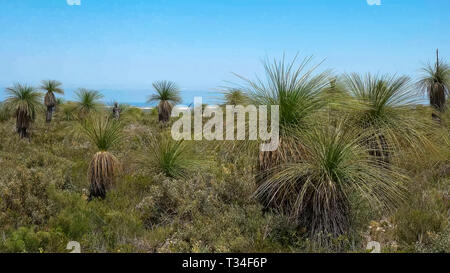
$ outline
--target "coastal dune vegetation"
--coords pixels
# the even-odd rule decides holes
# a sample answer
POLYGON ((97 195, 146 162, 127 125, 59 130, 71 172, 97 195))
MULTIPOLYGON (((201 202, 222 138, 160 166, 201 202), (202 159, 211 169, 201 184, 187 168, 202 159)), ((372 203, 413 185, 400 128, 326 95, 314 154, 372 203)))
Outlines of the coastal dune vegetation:
POLYGON ((448 101, 450 86, 450 66, 440 58, 425 67, 419 80, 399 75, 351 73, 337 76, 309 57, 302 59, 297 56, 291 60, 284 58, 264 62, 264 74, 252 80, 238 74, 238 83, 224 91, 222 105, 280 105, 280 145, 276 151, 259 151, 257 141, 175 141, 170 136, 171 125, 178 118, 171 118, 172 109, 181 102, 180 88, 172 81, 156 81, 147 101, 157 105, 153 111, 147 112, 135 107, 118 103, 109 108, 101 102, 103 95, 98 91, 82 88, 77 91, 75 101, 65 101, 59 96, 64 94, 63 84, 54 80, 44 80, 39 88, 19 83, 6 89, 6 98, 0 105, 0 252, 70 252, 65 247, 70 240, 79 242, 83 252, 366 252, 367 242, 380 242, 382 252, 450 252, 450 105, 448 101), (431 105, 424 105, 417 99, 425 93, 431 105))

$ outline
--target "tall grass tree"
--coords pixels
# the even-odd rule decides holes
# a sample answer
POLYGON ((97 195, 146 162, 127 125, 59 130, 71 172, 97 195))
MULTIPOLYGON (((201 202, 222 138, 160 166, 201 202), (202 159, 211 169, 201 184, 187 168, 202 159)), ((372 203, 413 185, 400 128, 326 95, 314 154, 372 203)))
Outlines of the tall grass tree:
POLYGON ((58 102, 55 96, 55 94, 64 94, 64 90, 61 88, 62 84, 63 83, 53 80, 44 80, 41 84, 40 89, 45 90, 46 92, 44 99, 44 103, 47 109, 46 112, 46 122, 49 123, 51 122, 54 110, 58 102))
POLYGON ((80 88, 76 93, 77 100, 76 101, 76 109, 79 118, 84 118, 88 116, 89 114, 99 112, 100 109, 102 105, 100 101, 103 97, 103 95, 99 92, 95 90, 88 90, 90 89, 80 88))
POLYGON ((258 168, 261 174, 279 164, 301 157, 301 144, 297 143, 296 140, 290 137, 290 131, 294 129, 309 129, 313 123, 314 117, 325 105, 324 101, 320 99, 320 92, 328 85, 329 71, 317 72, 319 64, 312 64, 312 56, 304 58, 301 62, 297 61, 298 55, 288 62, 284 56, 281 60, 265 61, 264 66, 265 73, 264 78, 257 77, 254 81, 241 76, 237 75, 244 82, 240 89, 244 91, 250 97, 250 102, 256 105, 279 106, 280 146, 275 152, 259 152, 258 168))
POLYGON ((36 88, 18 83, 11 87, 7 88, 6 92, 8 96, 5 102, 5 106, 13 111, 16 118, 16 126, 17 132, 21 138, 25 138, 29 137, 29 129, 31 125, 34 121, 36 117, 36 112, 41 108, 42 98, 42 93, 38 92, 36 88))
POLYGON ((429 130, 429 123, 425 118, 411 114, 418 103, 418 99, 414 91, 410 78, 405 76, 376 75, 368 74, 364 76, 354 73, 343 75, 347 90, 351 97, 352 105, 349 110, 353 118, 354 125, 368 133, 364 142, 369 149, 369 153, 378 161, 382 161, 388 163, 392 160, 393 152, 401 150, 402 147, 414 147, 417 152, 422 151, 429 142, 426 136, 426 131, 429 130))
POLYGON ((88 177, 90 184, 89 193, 89 199, 98 198, 103 199, 114 184, 119 173, 120 169, 120 161, 109 151, 115 146, 124 139, 122 123, 108 116, 100 115, 95 115, 80 121, 81 131, 99 151, 95 154, 90 162, 88 170, 88 177))
POLYGON ((182 101, 180 94, 180 90, 178 86, 174 82, 168 81, 158 81, 152 84, 156 92, 156 94, 151 95, 148 99, 147 103, 158 102, 158 114, 159 122, 163 123, 167 123, 170 119, 171 113, 174 106, 182 101))
MULTIPOLYGON (((445 108, 446 98, 449 94, 450 90, 450 67, 444 60, 439 58, 439 52, 437 49, 437 56, 435 65, 429 64, 422 69, 423 75, 418 84, 421 89, 428 94, 431 106, 438 112, 443 112, 445 108)), ((434 113, 433 117, 437 117, 434 113)))
POLYGON ((286 215, 306 231, 309 236, 315 238, 332 235, 332 237, 348 234, 352 227, 352 213, 354 208, 352 200, 364 200, 375 210, 380 212, 391 211, 397 207, 405 197, 405 191, 403 183, 407 178, 401 171, 395 168, 380 168, 379 165, 386 166, 383 160, 374 164, 369 158, 366 147, 360 143, 363 138, 360 130, 353 126, 349 126, 350 122, 344 118, 332 124, 319 125, 306 131, 299 131, 293 134, 303 145, 303 155, 301 159, 295 162, 287 162, 273 168, 268 173, 267 179, 258 188, 256 195, 267 207, 271 207, 286 215))

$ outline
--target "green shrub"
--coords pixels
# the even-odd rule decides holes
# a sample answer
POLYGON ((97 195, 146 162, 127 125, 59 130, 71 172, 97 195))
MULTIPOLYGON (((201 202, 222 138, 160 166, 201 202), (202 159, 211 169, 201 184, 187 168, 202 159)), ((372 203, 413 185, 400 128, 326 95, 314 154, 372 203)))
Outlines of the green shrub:
POLYGON ((31 225, 44 225, 52 213, 52 202, 48 197, 47 184, 43 177, 42 173, 26 169, 22 167, 12 168, 10 165, 7 173, 0 177, 0 227, 4 228, 31 225))
POLYGON ((7 236, 5 240, 0 242, 0 252, 23 253, 39 253, 48 252, 52 253, 59 252, 65 252, 65 247, 68 241, 65 236, 61 232, 57 230, 41 231, 36 231, 36 229, 32 227, 20 227, 7 236))
POLYGON ((442 231, 446 220, 443 216, 438 213, 434 211, 429 211, 414 209, 403 211, 399 212, 398 217, 396 217, 396 223, 397 227, 396 229, 399 240, 406 243, 413 244, 417 242, 421 242, 427 240, 429 233, 436 233, 442 231))
POLYGON ((4 103, 0 102, 0 122, 4 122, 9 120, 12 117, 10 109, 7 108, 4 103))
POLYGON ((422 253, 449 253, 450 251, 450 228, 446 228, 444 231, 437 233, 429 233, 428 235, 429 239, 425 242, 417 242, 415 246, 415 251, 422 253))

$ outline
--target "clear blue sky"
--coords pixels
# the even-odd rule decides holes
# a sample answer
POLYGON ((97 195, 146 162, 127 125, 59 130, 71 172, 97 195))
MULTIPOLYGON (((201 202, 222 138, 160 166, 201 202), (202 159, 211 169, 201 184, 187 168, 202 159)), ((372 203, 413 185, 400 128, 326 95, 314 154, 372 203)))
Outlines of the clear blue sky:
POLYGON ((323 68, 331 68, 338 72, 383 72, 416 75, 422 61, 433 60, 435 49, 439 46, 443 57, 448 57, 450 52, 450 0, 381 0, 382 6, 369 6, 366 0, 149 0, 81 0, 81 6, 69 6, 65 0, 0 0, 0 86, 8 86, 17 81, 37 85, 41 79, 56 79, 62 81, 66 88, 86 87, 109 90, 108 97, 128 101, 142 100, 152 90, 151 83, 156 80, 165 79, 176 81, 184 90, 213 90, 223 85, 225 81, 234 80, 233 72, 250 77, 261 72, 261 60, 266 57, 281 57, 284 51, 289 57, 299 52, 303 55, 314 55, 318 60, 326 58, 323 68))

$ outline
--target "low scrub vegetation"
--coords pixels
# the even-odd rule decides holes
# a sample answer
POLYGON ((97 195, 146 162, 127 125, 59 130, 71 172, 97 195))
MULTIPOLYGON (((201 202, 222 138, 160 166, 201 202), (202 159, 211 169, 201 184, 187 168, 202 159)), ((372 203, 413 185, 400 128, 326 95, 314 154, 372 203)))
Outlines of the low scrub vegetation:
POLYGON ((366 244, 371 241, 380 242, 383 252, 450 252, 450 106, 441 100, 448 95, 450 72, 444 61, 430 67, 418 86, 411 78, 398 76, 349 74, 340 77, 327 72, 317 72, 318 67, 307 58, 300 62, 276 61, 265 64, 265 74, 256 80, 242 78, 243 84, 229 89, 223 98, 225 103, 280 105, 280 147, 274 152, 260 152, 257 145, 249 141, 175 141, 170 137, 171 110, 180 100, 178 87, 173 82, 161 81, 154 84, 156 93, 148 98, 158 105, 151 113, 117 103, 111 109, 100 103, 102 95, 95 90, 79 89, 77 101, 63 102, 54 95, 64 93, 61 83, 54 81, 43 81, 41 89, 47 92, 45 96, 33 87, 18 84, 8 89, 8 98, 0 106, 0 252, 68 252, 65 247, 69 241, 79 241, 82 252, 366 252, 366 244), (430 107, 418 104, 414 99, 420 89, 428 93, 433 102, 430 107))

